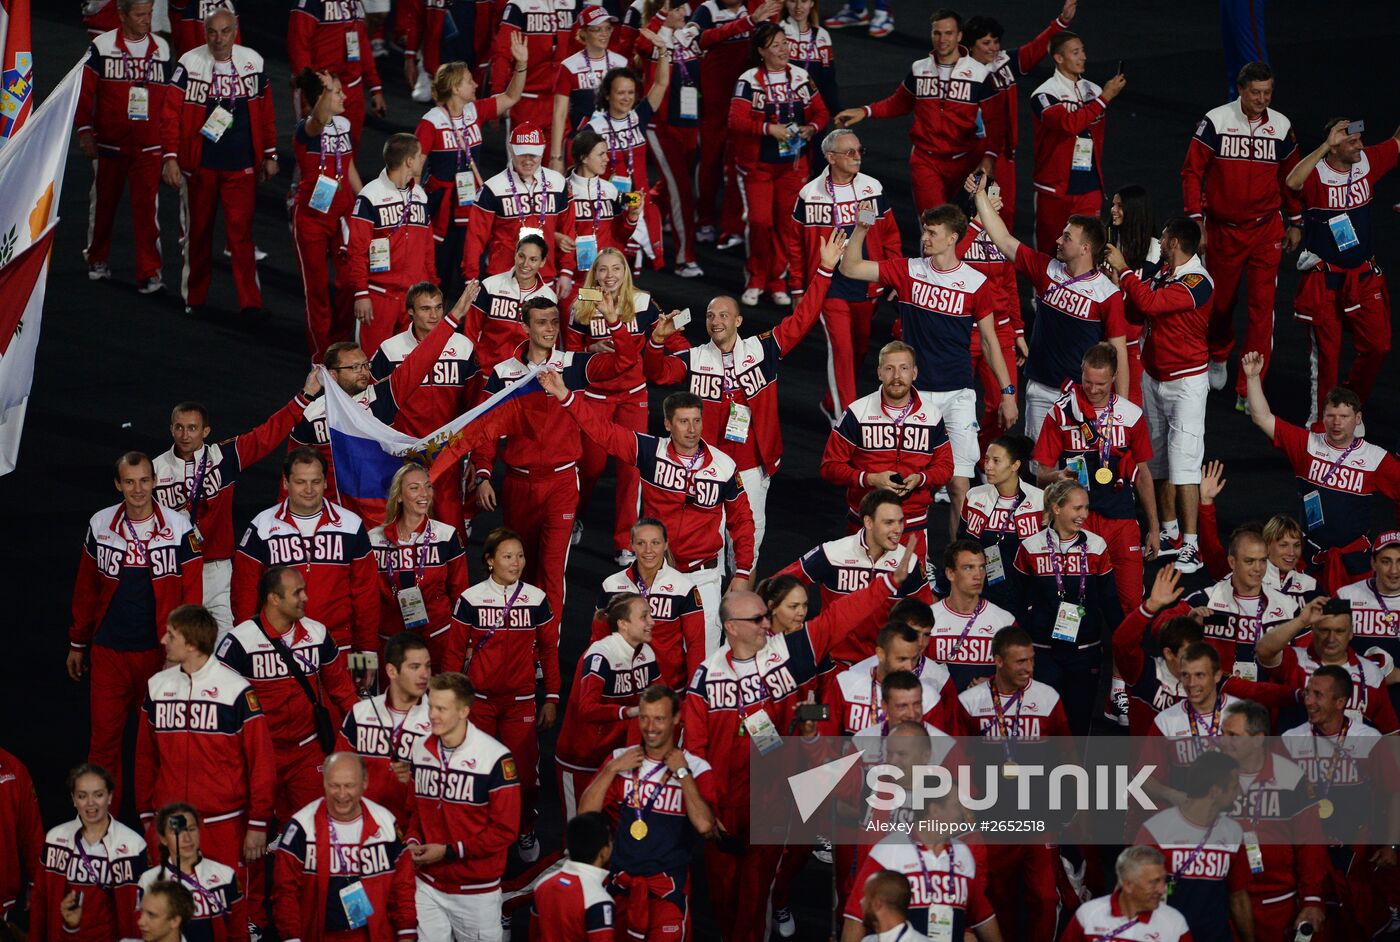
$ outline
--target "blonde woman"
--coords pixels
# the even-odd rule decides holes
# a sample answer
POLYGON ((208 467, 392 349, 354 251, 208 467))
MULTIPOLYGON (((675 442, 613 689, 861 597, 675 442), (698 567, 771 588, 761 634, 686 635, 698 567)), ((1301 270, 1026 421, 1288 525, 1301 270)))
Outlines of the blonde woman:
POLYGON ((529 48, 521 35, 513 38, 511 48, 515 63, 510 82, 504 92, 478 102, 476 95, 478 87, 467 64, 459 61, 444 63, 437 70, 431 83, 434 106, 422 116, 415 131, 426 157, 421 185, 428 194, 433 220, 436 268, 446 295, 455 297, 462 285, 461 265, 468 215, 484 180, 476 163, 482 141, 481 125, 507 113, 522 97, 529 48))
POLYGON ((378 572, 381 607, 379 634, 381 644, 399 632, 410 631, 426 640, 434 666, 445 664, 453 603, 469 583, 466 558, 454 526, 431 519, 434 488, 426 469, 416 464, 406 464, 393 476, 386 499, 385 524, 368 533, 378 572))
MULTIPOLYGON (((642 343, 662 313, 648 292, 636 290, 625 255, 616 247, 605 247, 599 253, 584 282, 584 288, 601 291, 602 301, 573 300, 564 340, 565 350, 578 351, 602 350, 610 329, 606 317, 613 312, 642 343)), ((639 360, 617 378, 590 384, 583 392, 608 420, 630 430, 646 433, 648 413, 647 385, 639 360)), ((637 518, 640 477, 635 467, 618 463, 614 539, 617 565, 629 565, 633 560, 630 531, 637 518)), ((584 436, 580 475, 579 517, 582 513, 606 464, 608 454, 588 436, 584 436)), ((668 339, 668 346, 684 349, 683 337, 680 343, 668 339)), ((580 527, 576 516, 575 533, 580 527)))

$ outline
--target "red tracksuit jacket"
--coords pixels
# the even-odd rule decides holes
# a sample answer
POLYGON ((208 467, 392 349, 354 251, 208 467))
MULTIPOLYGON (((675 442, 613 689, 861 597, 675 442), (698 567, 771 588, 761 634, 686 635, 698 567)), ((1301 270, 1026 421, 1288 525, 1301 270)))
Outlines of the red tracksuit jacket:
POLYGON ((1032 121, 1034 154, 1033 183, 1035 189, 1062 196, 1068 195, 1072 174, 1075 140, 1086 133, 1092 140, 1092 173, 1098 189, 1102 190, 1102 160, 1107 102, 1101 96, 1101 88, 1086 80, 1073 81, 1059 71, 1035 90, 1033 97, 1032 121))
POLYGON ((303 415, 309 401, 299 393, 290 403, 259 426, 232 439, 206 445, 200 454, 189 460, 178 458, 173 448, 153 460, 157 482, 152 496, 163 506, 179 510, 191 516, 200 531, 202 554, 207 561, 232 559, 234 540, 232 509, 235 487, 244 471, 271 453, 303 415), (197 504, 191 497, 199 481, 197 504))
POLYGON ((759 674, 741 677, 734 668, 728 644, 706 659, 692 679, 684 707, 684 724, 688 750, 707 760, 714 770, 719 792, 716 813, 730 834, 746 835, 749 816, 749 739, 738 732, 744 719, 764 708, 780 734, 787 735, 792 724, 792 710, 800 699, 800 688, 817 677, 823 657, 845 634, 866 620, 883 620, 893 606, 896 587, 883 573, 865 588, 839 600, 797 631, 772 637, 754 660, 759 674))
POLYGON ((664 562, 644 592, 639 567, 634 562, 630 567, 606 578, 598 597, 591 629, 591 642, 601 641, 611 633, 606 620, 598 614, 604 612, 611 598, 619 592, 635 592, 647 599, 654 621, 651 646, 656 655, 661 682, 680 691, 705 657, 705 624, 702 604, 691 578, 664 562))
POLYGON ((30 908, 30 938, 36 942, 104 942, 141 935, 137 926, 138 906, 138 879, 145 865, 146 845, 142 836, 109 816, 109 828, 102 842, 106 855, 80 854, 78 844, 83 825, 77 817, 51 829, 46 834, 30 908), (65 927, 61 914, 61 902, 70 890, 82 894, 83 910, 79 928, 73 932, 65 927))
POLYGON ((33 883, 44 842, 44 835, 36 792, 30 775, 23 763, 4 749, 0 749, 0 832, 15 842, 11 852, 0 856, 0 920, 17 903, 25 887, 33 883))
POLYGON ((575 13, 573 0, 511 0, 503 5, 499 25, 493 32, 490 67, 492 94, 503 92, 508 85, 515 67, 511 51, 512 35, 518 31, 525 35, 528 48, 528 65, 524 93, 525 100, 552 95, 558 63, 574 52, 570 45, 574 28, 575 13))
POLYGON ((379 650, 389 638, 402 631, 413 631, 429 643, 435 660, 446 651, 452 611, 456 598, 469 586, 467 560, 455 528, 440 521, 426 519, 407 543, 399 542, 397 525, 388 533, 383 526, 370 531, 369 539, 378 575, 377 583, 380 602, 379 626, 379 650), (405 627, 403 613, 398 600, 398 591, 415 586, 420 589, 426 606, 427 626, 410 629, 405 627))
POLYGON ((405 193, 390 181, 386 170, 374 179, 367 182, 357 196, 349 219, 348 258, 346 264, 347 283, 357 299, 368 298, 370 291, 404 290, 421 281, 436 282, 433 237, 427 195, 421 187, 411 182, 405 193), (388 239, 389 267, 387 271, 375 272, 370 270, 370 250, 372 241, 388 239))
POLYGON ((546 701, 559 701, 558 625, 543 590, 522 581, 504 587, 489 578, 465 590, 455 601, 445 670, 463 670, 472 681, 479 697, 501 701, 535 699, 535 664, 537 659, 543 672, 546 701))
POLYGON ((566 859, 561 870, 539 885, 535 890, 530 923, 530 942, 612 942, 615 930, 613 898, 603 884, 609 877, 608 870, 566 859))
MULTIPOLYGON (((200 131, 214 106, 209 94, 214 71, 214 60, 207 46, 200 46, 181 56, 171 78, 171 89, 165 96, 164 112, 161 121, 162 157, 177 159, 182 170, 190 172, 200 167, 204 137, 200 131)), ((235 45, 232 51, 232 61, 241 86, 240 95, 246 99, 254 159, 276 157, 277 143, 273 102, 262 56, 247 47, 235 45)))
POLYGON ((682 573, 693 571, 716 559, 724 544, 725 531, 734 545, 736 577, 748 579, 754 560, 753 516, 735 462, 702 440, 698 458, 693 468, 676 452, 669 437, 662 438, 621 428, 599 415, 578 395, 570 395, 564 407, 587 435, 617 459, 638 467, 642 481, 641 514, 658 518, 666 525, 671 553, 682 573))
MULTIPOLYGON (((266 631, 259 617, 239 623, 224 638, 217 651, 218 659, 248 681, 264 711, 274 747, 279 753, 291 753, 303 746, 315 744, 316 732, 312 707, 298 681, 288 672, 284 662, 267 637, 266 631)), ((322 702, 337 720, 352 709, 358 700, 358 695, 326 627, 319 622, 305 618, 295 624, 287 645, 322 702)))
POLYGON ((149 575, 155 599, 153 633, 147 638, 144 625, 113 625, 114 636, 103 641, 134 651, 154 648, 164 636, 169 613, 181 604, 199 604, 203 601, 202 557, 189 538, 191 526, 187 517, 178 510, 164 509, 153 501, 155 532, 143 552, 130 552, 124 503, 103 509, 90 518, 73 590, 72 603, 73 622, 69 630, 71 648, 86 649, 93 641, 123 578, 123 570, 138 570, 149 575))
POLYGON ((782 443, 778 407, 778 382, 781 360, 794 349, 816 323, 832 281, 832 272, 821 267, 792 313, 783 318, 775 328, 753 337, 739 338, 734 345, 731 365, 726 369, 725 356, 713 342, 671 354, 651 339, 643 349, 644 373, 651 382, 670 385, 689 380, 689 391, 703 399, 703 437, 732 459, 740 471, 761 467, 770 475, 777 473, 782 457, 782 443), (725 435, 731 403, 746 405, 752 410, 749 434, 745 442, 729 441, 725 435))
POLYGON ((639 705, 641 692, 661 679, 654 651, 647 642, 635 648, 616 631, 588 646, 579 661, 567 703, 556 754, 560 765, 580 770, 597 771, 628 738, 637 723, 626 715, 628 709, 639 705))
POLYGON ((394 816, 385 808, 365 798, 361 801, 358 844, 334 846, 330 834, 331 823, 324 799, 318 799, 295 813, 283 832, 276 855, 273 900, 273 918, 281 939, 320 942, 330 937, 343 938, 347 936, 371 942, 391 942, 417 939, 417 915, 412 861, 397 833, 394 816), (355 883, 362 887, 371 907, 367 925, 352 934, 339 893, 355 883))
POLYGON ((369 93, 381 91, 381 84, 360 4, 354 0, 298 0, 288 19, 287 48, 291 73, 295 78, 305 67, 317 71, 329 71, 340 79, 343 88, 349 89, 364 83, 369 93))
POLYGON ((178 665, 160 671, 148 681, 138 739, 136 770, 136 800, 142 821, 152 821, 157 810, 172 801, 196 802, 206 824, 245 813, 251 830, 265 830, 272 818, 277 784, 276 767, 269 724, 249 682, 213 656, 191 676, 178 665))
MULTIPOLYGON (((879 181, 863 173, 857 173, 849 185, 836 187, 831 180, 828 167, 799 191, 792 215, 801 230, 801 243, 793 257, 799 257, 803 281, 810 283, 816 278, 820 265, 820 247, 823 239, 829 237, 834 229, 839 228, 848 235, 853 231, 861 203, 869 201, 878 215, 877 223, 867 234, 863 258, 877 262, 902 257, 899 232, 891 204, 879 181)), ((847 279, 838 271, 833 272, 828 297, 855 302, 876 298, 880 292, 879 285, 847 279)))
POLYGON ((1233 226, 1255 222, 1282 209, 1290 225, 1301 225, 1301 197, 1283 183, 1300 158, 1290 119, 1275 111, 1266 110, 1257 123, 1246 118, 1237 100, 1210 110, 1198 124, 1181 170, 1184 205, 1189 216, 1199 220, 1204 216, 1233 226))
POLYGON ((396 713, 388 705, 387 693, 373 697, 359 700, 346 715, 341 726, 341 731, 350 747, 363 758, 368 768, 369 780, 364 796, 390 809, 402 826, 406 826, 411 813, 412 783, 400 782, 390 766, 393 761, 409 762, 415 742, 431 733, 426 696, 405 714, 396 713))
POLYGON ((788 65, 783 80, 777 81, 761 66, 744 72, 739 78, 729 104, 728 129, 734 134, 736 161, 742 166, 752 166, 761 163, 789 164, 795 169, 802 164, 803 151, 788 157, 779 155, 777 141, 764 132, 764 125, 771 123, 815 125, 819 130, 827 125, 830 115, 815 83, 803 68, 788 65))
POLYGON ((161 121, 170 87, 169 82, 172 65, 168 44, 160 37, 150 33, 145 56, 133 56, 120 28, 94 36, 85 60, 74 124, 76 132, 93 131, 99 149, 126 153, 149 152, 159 153, 161 146, 161 121), (147 120, 134 120, 128 116, 129 95, 132 88, 143 88, 147 94, 147 120))
POLYGON ((915 62, 899 87, 887 98, 866 106, 865 110, 870 117, 882 119, 914 112, 914 121, 910 137, 915 148, 939 158, 952 158, 970 154, 995 153, 993 142, 1001 141, 1005 136, 996 123, 1001 114, 1001 109, 994 109, 984 114, 985 138, 977 137, 981 103, 994 96, 996 91, 989 68, 973 59, 961 48, 962 56, 953 64, 946 80, 940 78, 938 65, 932 55, 915 62))
POLYGON ((294 520, 287 500, 263 511, 253 518, 239 543, 234 562, 230 600, 235 623, 254 617, 262 605, 257 595, 258 580, 267 569, 281 565, 295 565, 306 579, 308 615, 326 624, 339 648, 377 652, 379 619, 378 577, 367 534, 360 518, 344 508, 323 500, 322 511, 313 535, 303 536, 294 520))
POLYGON ((572 238, 576 235, 569 183, 562 175, 541 166, 531 181, 523 181, 510 166, 486 181, 470 211, 462 264, 463 275, 470 280, 480 277, 482 253, 487 256, 486 273, 506 272, 512 268, 521 227, 538 229, 552 250, 539 271, 541 277, 552 281, 558 270, 555 234, 562 233, 572 238))

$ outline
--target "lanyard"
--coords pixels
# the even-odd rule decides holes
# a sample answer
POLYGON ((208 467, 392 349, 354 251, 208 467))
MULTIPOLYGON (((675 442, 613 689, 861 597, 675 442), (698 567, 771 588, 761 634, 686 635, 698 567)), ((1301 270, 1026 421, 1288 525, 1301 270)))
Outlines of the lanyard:
MULTIPOLYGON (((1242 793, 1242 807, 1247 810, 1250 808, 1250 796, 1257 793, 1262 794, 1265 786, 1271 784, 1273 780, 1272 775, 1267 778, 1258 780, 1249 788, 1242 793)), ((1258 822, 1261 818, 1257 802, 1253 813, 1248 818, 1250 824, 1249 831, 1257 831, 1258 822)))
MULTIPOLYGON (((400 712, 389 706, 389 699, 386 693, 384 703, 385 711, 388 715, 388 725, 391 730, 391 744, 390 753, 388 757, 391 761, 395 760, 398 754, 398 747, 403 735, 404 726, 411 710, 400 712)), ((371 704, 378 718, 378 705, 371 699, 371 704)))
MULTIPOLYGON (((1209 840, 1215 826, 1221 818, 1217 817, 1206 830, 1205 834, 1201 840, 1185 859, 1179 869, 1178 873, 1187 871, 1209 840)), ((1170 874, 1169 880, 1173 885, 1178 878, 1178 874, 1170 874)))
POLYGON ((74 839, 74 845, 78 852, 84 869, 93 885, 100 887, 106 887, 106 883, 102 879, 102 872, 100 867, 86 851, 83 846, 83 826, 81 822, 74 839))
POLYGON ((783 83, 784 93, 783 102, 775 101, 772 96, 771 89, 768 79, 768 70, 761 65, 757 70, 757 77, 765 93, 765 111, 768 104, 773 105, 775 114, 779 123, 788 124, 794 114, 794 105, 792 100, 792 82, 790 66, 785 66, 783 83))
POLYGON ((644 775, 640 774, 640 768, 633 771, 633 790, 632 799, 630 803, 634 810, 636 821, 642 821, 645 814, 650 810, 671 776, 671 772, 666 766, 664 762, 657 762, 652 770, 644 775), (664 772, 660 780, 644 804, 641 799, 641 785, 649 781, 656 772, 664 772))
POLYGON ((1105 934, 1101 935, 1097 934, 1093 936, 1094 942, 1116 942, 1120 933, 1141 922, 1139 916, 1135 915, 1134 916, 1105 934))
MULTIPOLYGON (((140 69, 133 69, 133 63, 139 61, 131 55, 127 47, 128 41, 124 35, 119 36, 118 47, 122 53, 123 65, 123 76, 132 83, 144 87, 149 79, 151 71, 147 64, 154 59, 156 48, 154 39, 148 33, 147 38, 147 52, 139 59, 142 65, 140 69)), ((1350 182, 1350 170, 1349 172, 1348 187, 1350 182)))
POLYGON ((1382 625, 1394 629, 1397 627, 1397 620, 1396 615, 1388 606, 1383 595, 1379 591, 1376 578, 1369 579, 1367 584, 1377 601, 1383 613, 1382 625))
POLYGON ((610 111, 604 110, 603 114, 608 125, 609 132, 607 139, 609 154, 609 166, 614 168, 615 160, 612 153, 620 150, 625 156, 629 183, 632 179, 634 172, 634 148, 620 144, 620 134, 628 130, 634 118, 634 113, 630 111, 624 119, 624 124, 620 132, 616 126, 610 111), (614 147, 614 142, 618 142, 618 146, 614 147))
POLYGON ((344 850, 351 849, 358 850, 363 847, 364 841, 369 829, 367 818, 368 812, 361 804, 360 834, 358 841, 352 845, 342 845, 337 841, 335 823, 327 813, 327 837, 331 846, 332 858, 340 861, 342 869, 342 875, 350 875, 353 864, 358 871, 355 855, 343 854, 344 850))
MULTIPOLYGON (((322 129, 319 140, 320 144, 320 150, 318 156, 318 172, 324 173, 325 160, 328 148, 333 141, 339 141, 339 134, 333 136, 329 133, 333 128, 333 124, 329 121, 322 129)), ((344 156, 343 150, 336 144, 334 152, 337 182, 342 177, 344 156)))
MULTIPOLYGON (((985 609, 987 604, 985 600, 980 600, 967 620, 952 651, 946 660, 950 662, 955 661, 975 622, 985 609)), ((944 599, 945 610, 953 611, 944 599)))
MULTIPOLYGON (((988 529, 994 532, 1005 532, 1014 534, 1017 530, 1015 522, 1016 513, 1019 507, 1026 499, 1024 491, 1018 489, 1011 506, 1008 511, 1007 529, 1003 531, 996 530, 990 526, 991 515, 989 515, 989 524, 988 529)), ((996 501, 992 508, 992 514, 994 515, 998 505, 1004 500, 1011 499, 1002 497, 998 491, 996 501)))
POLYGON ((638 593, 649 606, 650 589, 642 575, 639 563, 634 563, 633 567, 634 573, 631 577, 637 588, 638 593))
POLYGON ((123 522, 129 535, 128 539, 129 547, 136 549, 136 564, 141 565, 149 564, 149 548, 156 535, 158 528, 155 519, 151 521, 151 536, 143 541, 140 537, 135 527, 123 509, 123 522))
POLYGON ((470 147, 468 143, 468 130, 471 126, 467 121, 465 108, 460 118, 462 122, 460 128, 456 119, 444 107, 443 111, 447 114, 449 125, 454 135, 454 148, 456 152, 456 168, 462 169, 464 161, 468 168, 472 165, 473 161, 470 147))
MULTIPOLYGON (((924 862, 924 854, 927 853, 936 858, 937 855, 920 841, 913 837, 912 832, 909 839, 916 851, 916 855, 920 869, 924 888, 927 893, 932 894, 932 876, 935 871, 930 869, 924 862)), ((947 873, 951 875, 953 871, 953 854, 951 844, 947 845, 948 863, 947 873)))
MULTIPOLYGON (((1326 798, 1335 782, 1339 765, 1338 756, 1341 755, 1349 758, 1350 754, 1344 750, 1344 743, 1348 733, 1351 722, 1350 718, 1344 716, 1341 729, 1333 746, 1332 757, 1332 762, 1325 782, 1320 782, 1319 798, 1326 798)), ((1320 737, 1317 728, 1313 725, 1311 732, 1315 742, 1314 748, 1320 763, 1321 757, 1321 751, 1316 744, 1318 739, 1326 740, 1330 738, 1323 733, 1320 737)))
POLYGON ((189 875, 175 867, 173 871, 178 881, 187 885, 195 890, 205 901, 210 911, 210 915, 217 915, 224 912, 224 908, 218 896, 202 884, 193 871, 189 875))
MULTIPOLYGON (((759 683, 759 687, 762 692, 762 698, 754 703, 765 704, 772 698, 762 674, 758 669, 757 656, 753 660, 755 668, 755 674, 759 683)), ((748 714, 744 712, 747 706, 751 706, 754 704, 744 704, 740 697, 739 710, 739 730, 738 734, 741 738, 747 735, 747 728, 744 722, 748 714)), ((725 656, 731 670, 738 680, 739 674, 731 650, 726 647, 725 656)), ((767 708, 761 706, 760 711, 767 708)))
MULTIPOLYGON (((797 27, 796 36, 787 35, 790 48, 790 57, 808 66, 818 62, 820 58, 817 54, 816 35, 812 30, 803 31, 797 27), (804 58, 802 52, 810 51, 811 55, 804 58)), ((799 26, 794 21, 794 27, 799 26)))
POLYGON ((1019 690, 1007 700, 1004 706, 1001 700, 1001 695, 996 686, 996 682, 994 678, 988 682, 992 700, 998 730, 1008 745, 1015 737, 1015 732, 1019 724, 1024 703, 1024 695, 1028 686, 1019 690), (1014 724, 1007 718, 1013 703, 1016 707, 1016 715, 1014 724))
POLYGON ((227 61, 230 70, 226 73, 221 72, 218 67, 220 63, 216 61, 212 68, 210 82, 211 90, 209 98, 217 105, 221 101, 226 101, 230 104, 227 110, 232 111, 235 103, 241 96, 237 94, 238 88, 237 71, 231 59, 227 61), (220 77, 226 78, 228 82, 227 95, 217 95, 214 91, 214 87, 220 77))
POLYGON ((1099 440, 1098 447, 1101 467, 1110 469, 1111 445, 1111 432, 1114 421, 1113 411, 1116 404, 1116 393, 1111 393, 1107 405, 1099 411, 1094 423, 1095 433, 1099 440))
POLYGON ((1320 485, 1329 486, 1332 479, 1347 457, 1362 443, 1363 439, 1356 437, 1352 442, 1335 461, 1333 461, 1328 469, 1321 477, 1320 485))
POLYGON ((209 450, 206 444, 202 450, 201 455, 191 482, 187 481, 188 491, 186 509, 192 523, 197 521, 198 513, 202 498, 202 486, 207 469, 209 450))
POLYGON ((735 350, 721 353, 722 361, 722 377, 721 381, 722 397, 729 397, 737 385, 737 371, 735 367, 735 350))
POLYGON ((882 398, 880 405, 883 413, 889 418, 896 429, 900 429, 910 413, 911 413, 914 405, 914 398, 911 393, 909 400, 902 408, 897 415, 891 413, 889 409, 885 404, 882 398))
MULTIPOLYGON (((1215 739, 1219 734, 1219 725, 1221 717, 1223 696, 1217 693, 1216 702, 1211 714, 1209 725, 1206 730, 1207 739, 1215 739)), ((1199 722, 1205 718, 1196 711, 1190 700, 1185 700, 1184 704, 1192 737, 1200 740, 1199 722)))
MULTIPOLYGON (((1047 543, 1059 597, 1063 600, 1065 593, 1063 574, 1063 567, 1057 547, 1059 538, 1053 528, 1047 531, 1047 543)), ((1079 577, 1079 602, 1085 601, 1086 593, 1088 561, 1087 556, 1086 540, 1080 547, 1082 565, 1079 577)))
MULTIPOLYGON (((410 551, 410 557, 414 570, 414 585, 423 583, 426 569, 427 547, 433 540, 433 533, 431 521, 427 520, 421 538, 406 544, 410 551)), ((385 561, 391 583, 397 583, 399 578, 394 562, 396 551, 402 547, 386 526, 385 536, 390 545, 390 552, 386 554, 385 561)))
MULTIPOLYGON (((693 494, 694 486, 695 469, 704 453, 704 446, 701 442, 694 455, 689 457, 675 453, 679 463, 684 465, 686 484, 685 500, 691 500, 693 496, 698 499, 698 495, 693 494)), ((674 453, 674 441, 671 449, 674 453)))
MULTIPOLYGON (((596 177, 586 178, 576 175, 578 180, 582 181, 581 186, 583 193, 583 199, 587 201, 591 209, 591 219, 595 235, 600 233, 603 219, 603 209, 607 201, 603 199, 601 184, 601 178, 596 177), (592 194, 588 193, 590 181, 592 185, 592 194)), ((578 217, 577 211, 574 216, 578 217)))
MULTIPOLYGON (((546 196, 545 183, 542 175, 537 172, 534 178, 537 184, 540 195, 540 228, 542 232, 546 227, 546 196)), ((516 184, 516 171, 512 168, 508 168, 507 178, 513 197, 519 198, 520 192, 516 184)), ((537 188, 533 186, 526 190, 527 196, 533 194, 537 188)), ((521 218, 528 214, 522 207, 521 218)))
MULTIPOLYGON (((504 588, 502 589, 504 606, 503 605, 502 626, 509 627, 510 617, 517 600, 523 588, 524 583, 518 580, 514 592, 507 601, 504 596, 504 588)), ((474 646, 474 653, 479 652, 497 631, 498 627, 489 628, 484 637, 474 646)))
POLYGON ((401 214, 399 219, 394 227, 394 231, 397 232, 405 227, 409 220, 412 206, 413 188, 412 181, 408 186, 400 191, 403 195, 402 209, 401 214))

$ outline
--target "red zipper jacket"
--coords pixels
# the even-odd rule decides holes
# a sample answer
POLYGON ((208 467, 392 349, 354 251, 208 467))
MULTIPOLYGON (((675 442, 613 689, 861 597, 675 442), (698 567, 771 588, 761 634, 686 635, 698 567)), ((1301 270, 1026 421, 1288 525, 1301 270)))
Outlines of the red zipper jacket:
MULTIPOLYGON (((200 131, 215 105, 209 94, 214 72, 214 59, 207 46, 200 46, 181 56, 171 78, 171 88, 165 96, 164 112, 161 122, 161 138, 163 158, 176 158, 183 172, 192 172, 200 166, 204 138, 200 131)), ((254 160, 276 157, 277 144, 274 107, 262 56, 247 47, 234 45, 231 59, 241 87, 239 95, 247 100, 247 115, 250 125, 254 160)))
POLYGON ((169 47, 165 40, 153 33, 149 34, 145 56, 131 54, 128 43, 120 28, 97 35, 89 46, 83 69, 82 82, 74 123, 76 132, 93 131, 98 149, 129 154, 140 152, 159 152, 161 147, 161 121, 170 87, 172 64, 169 47), (147 94, 147 120, 134 120, 127 115, 131 88, 144 88, 147 94))

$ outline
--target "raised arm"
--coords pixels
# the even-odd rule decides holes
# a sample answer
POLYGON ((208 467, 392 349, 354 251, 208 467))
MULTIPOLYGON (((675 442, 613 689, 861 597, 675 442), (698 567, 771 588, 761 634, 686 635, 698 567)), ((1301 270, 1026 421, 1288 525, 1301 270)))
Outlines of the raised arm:
POLYGON ((1263 354, 1251 350, 1241 357, 1240 367, 1246 374, 1248 406, 1251 419, 1272 441, 1275 436, 1276 422, 1262 387, 1262 372, 1264 365, 1263 354))
POLYGON ((1346 128, 1350 121, 1343 117, 1332 125, 1326 138, 1315 150, 1306 155, 1290 170, 1285 179, 1286 186, 1293 191, 1301 191, 1307 178, 1319 161, 1323 159, 1332 148, 1346 141, 1349 136, 1346 132, 1346 128))
POLYGON ((1021 244, 1010 232, 994 207, 985 187, 985 179, 978 179, 976 183, 974 197, 978 221, 992 241, 1007 259, 1014 259, 1021 244))
POLYGON ((864 242, 871 227, 858 219, 846 246, 846 250, 841 258, 840 271, 845 277, 868 282, 877 282, 880 278, 879 263, 864 258, 864 242))

